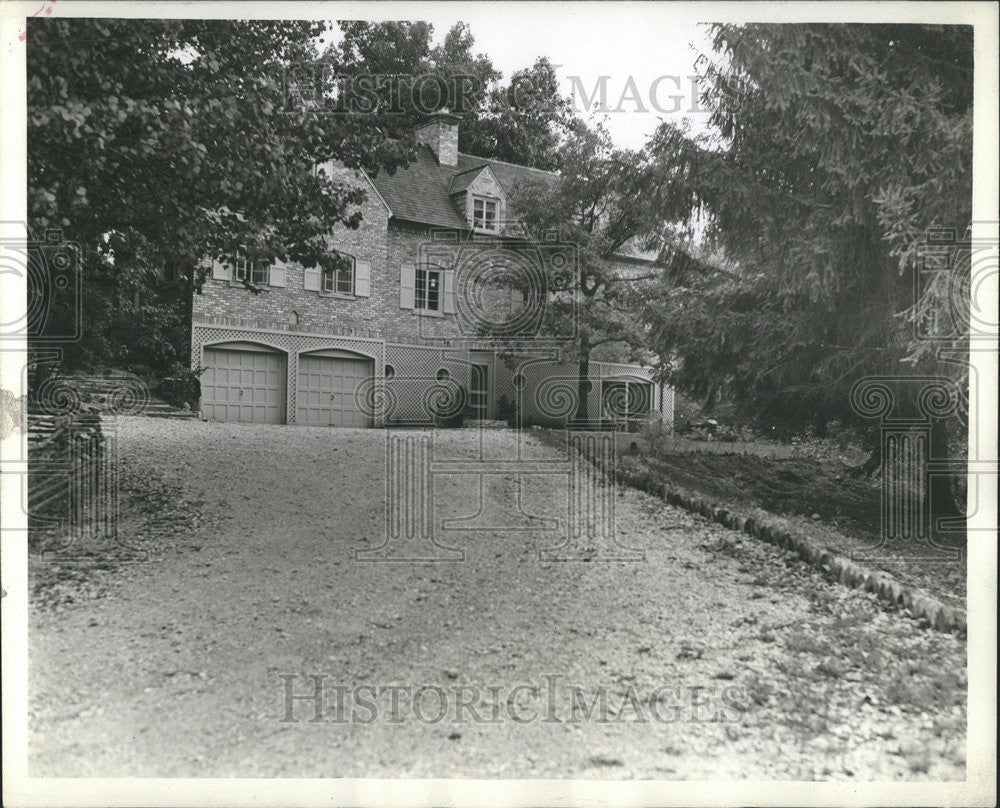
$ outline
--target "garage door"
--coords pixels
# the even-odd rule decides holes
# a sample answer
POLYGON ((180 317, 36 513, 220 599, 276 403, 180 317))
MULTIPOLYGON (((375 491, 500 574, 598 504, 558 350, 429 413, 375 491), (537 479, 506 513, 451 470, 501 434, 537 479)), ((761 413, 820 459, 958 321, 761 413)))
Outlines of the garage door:
POLYGON ((205 348, 203 365, 206 369, 201 378, 202 412, 207 419, 264 423, 283 423, 285 392, 285 355, 279 352, 205 348))
POLYGON ((373 376, 373 360, 312 355, 304 355, 299 358, 298 381, 296 396, 296 423, 308 425, 357 427, 369 427, 373 424, 370 415, 363 410, 356 394, 358 387, 373 376))

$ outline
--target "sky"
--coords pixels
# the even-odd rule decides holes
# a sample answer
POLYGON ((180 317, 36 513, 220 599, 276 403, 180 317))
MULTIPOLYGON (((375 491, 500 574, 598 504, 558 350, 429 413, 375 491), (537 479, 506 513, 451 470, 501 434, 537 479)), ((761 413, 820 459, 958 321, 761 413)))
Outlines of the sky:
POLYGON ((708 114, 698 108, 693 91, 694 62, 699 52, 711 53, 706 26, 698 24, 698 9, 670 4, 607 3, 600 6, 539 3, 487 3, 472 5, 463 3, 451 9, 447 4, 434 4, 419 13, 419 18, 433 24, 435 45, 458 20, 468 22, 475 39, 475 51, 487 54, 507 80, 514 71, 531 66, 539 56, 547 56, 556 67, 564 95, 571 97, 578 112, 587 118, 587 110, 603 99, 605 111, 596 115, 604 120, 617 146, 639 149, 661 120, 689 118, 695 131, 704 131, 708 114))

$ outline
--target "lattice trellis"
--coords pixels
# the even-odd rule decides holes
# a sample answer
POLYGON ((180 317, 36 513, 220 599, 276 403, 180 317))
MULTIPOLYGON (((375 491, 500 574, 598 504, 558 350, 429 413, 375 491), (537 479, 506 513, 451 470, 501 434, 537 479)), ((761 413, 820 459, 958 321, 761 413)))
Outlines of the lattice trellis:
POLYGON ((427 346, 420 346, 390 343, 386 347, 385 365, 393 367, 394 377, 386 380, 386 423, 426 424, 433 423, 438 404, 446 413, 453 409, 446 404, 446 398, 467 393, 470 381, 470 355, 468 350, 427 346), (447 380, 443 383, 438 377, 441 370, 447 371, 447 380))
POLYGON ((385 346, 381 340, 264 330, 246 329, 213 325, 209 326, 195 325, 192 330, 192 365, 196 370, 202 366, 204 348, 220 343, 233 342, 252 342, 277 349, 286 355, 286 421, 291 424, 295 422, 298 363, 299 355, 305 352, 328 349, 348 350, 372 359, 374 364, 373 417, 376 427, 385 424, 384 399, 381 393, 381 385, 384 378, 385 346))
MULTIPOLYGON (((468 390, 470 379, 470 353, 467 349, 387 343, 382 340, 246 328, 231 326, 195 324, 192 330, 192 363, 195 370, 202 366, 204 347, 227 342, 251 342, 274 348, 286 355, 286 421, 295 424, 298 360, 302 353, 326 349, 346 350, 373 359, 374 375, 370 388, 364 391, 376 426, 384 426, 387 422, 424 423, 433 419, 428 402, 441 403, 442 397, 461 389, 468 390), (441 369, 448 371, 448 381, 442 385, 437 377, 441 369), (387 380, 384 373, 387 365, 392 365, 395 377, 387 380)), ((493 401, 503 396, 518 404, 526 420, 531 422, 561 424, 575 411, 578 365, 571 361, 559 361, 557 353, 520 357, 511 369, 499 356, 494 363, 493 401), (521 390, 517 389, 515 378, 523 376, 521 390)), ((594 361, 590 363, 591 390, 588 395, 588 411, 596 415, 602 411, 601 381, 612 377, 651 381, 650 370, 635 365, 594 361)), ((660 411, 665 422, 673 420, 673 389, 654 383, 653 407, 660 411)))

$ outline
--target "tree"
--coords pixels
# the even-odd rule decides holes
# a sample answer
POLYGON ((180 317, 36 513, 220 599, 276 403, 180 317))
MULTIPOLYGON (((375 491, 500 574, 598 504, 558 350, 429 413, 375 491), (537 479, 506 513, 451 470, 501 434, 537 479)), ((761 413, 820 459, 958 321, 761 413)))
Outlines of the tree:
MULTIPOLYGON (((623 344, 631 359, 643 354, 646 341, 645 327, 639 317, 644 285, 661 272, 656 265, 626 272, 618 255, 643 242, 650 229, 641 179, 645 168, 638 152, 614 148, 606 130, 600 128, 576 131, 560 149, 561 174, 554 181, 526 184, 515 189, 513 205, 520 225, 528 238, 542 243, 548 233, 557 232, 561 240, 573 246, 577 262, 578 278, 572 295, 554 294, 547 302, 545 332, 554 334, 575 332, 574 345, 578 363, 577 422, 588 421, 589 364, 592 352, 601 345, 623 344)), ((549 277, 546 289, 559 289, 558 271, 546 264, 549 277)))
POLYGON ((547 58, 541 56, 531 68, 514 72, 507 86, 494 87, 489 93, 484 111, 460 133, 460 146, 468 153, 548 170, 559 169, 561 163, 560 146, 575 132, 580 133, 585 125, 574 115, 570 99, 560 95, 555 69, 547 58))
MULTIPOLYGON (((760 421, 789 428, 823 427, 832 420, 859 423, 850 401, 851 385, 864 376, 941 375, 965 385, 965 334, 932 344, 914 337, 914 322, 944 308, 951 284, 931 285, 914 298, 915 272, 930 229, 946 226, 963 235, 971 219, 972 94, 972 29, 945 25, 714 25, 714 60, 702 59, 703 105, 710 109, 715 138, 696 138, 675 126, 662 125, 648 147, 652 210, 666 219, 680 219, 677 201, 686 199, 687 216, 699 210, 707 216, 706 237, 724 253, 724 261, 706 261, 680 249, 670 259, 670 279, 648 310, 655 350, 670 361, 665 373, 681 388, 704 395, 728 395, 760 421)), ((916 389, 902 398, 900 415, 916 411, 916 389)), ((947 424, 936 419, 933 441, 946 445, 947 424)), ((937 513, 947 512, 940 496, 937 513)))
MULTIPOLYGON (((84 305, 90 335, 102 332, 107 323, 93 316, 115 309, 110 300, 122 303, 118 314, 126 320, 137 312, 130 296, 117 293, 135 286, 147 286, 150 272, 179 276, 189 292, 201 286, 206 256, 231 261, 238 245, 264 260, 276 258, 325 267, 335 260, 324 239, 335 222, 357 226, 363 191, 319 174, 314 166, 332 159, 373 171, 404 164, 407 154, 407 135, 392 115, 329 115, 322 105, 296 94, 301 88, 288 80, 294 71, 317 63, 316 42, 325 25, 313 22, 71 19, 49 19, 28 22, 27 58, 29 226, 34 233, 60 227, 63 238, 79 245, 82 254, 84 305)), ((70 358, 84 350, 78 344, 67 349, 70 358)))
POLYGON ((539 57, 532 67, 515 72, 507 84, 500 83, 502 76, 487 55, 474 53, 475 41, 468 23, 456 22, 439 45, 432 46, 433 26, 422 22, 395 22, 373 23, 352 21, 340 23, 344 38, 326 56, 336 73, 385 77, 379 97, 382 105, 396 110, 412 126, 429 113, 445 107, 462 115, 463 121, 459 135, 459 149, 466 153, 549 170, 559 167, 559 145, 581 124, 573 115, 570 99, 560 96, 556 72, 547 58, 539 57))

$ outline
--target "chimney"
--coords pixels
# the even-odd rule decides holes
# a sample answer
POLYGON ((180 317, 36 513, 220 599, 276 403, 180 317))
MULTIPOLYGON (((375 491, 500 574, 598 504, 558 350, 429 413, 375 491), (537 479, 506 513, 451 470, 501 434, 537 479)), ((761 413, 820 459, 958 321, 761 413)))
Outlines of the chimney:
POLYGON ((415 129, 415 136, 418 143, 429 146, 437 157, 439 164, 453 166, 457 165, 458 147, 458 127, 461 117, 451 113, 445 108, 431 115, 415 129))

